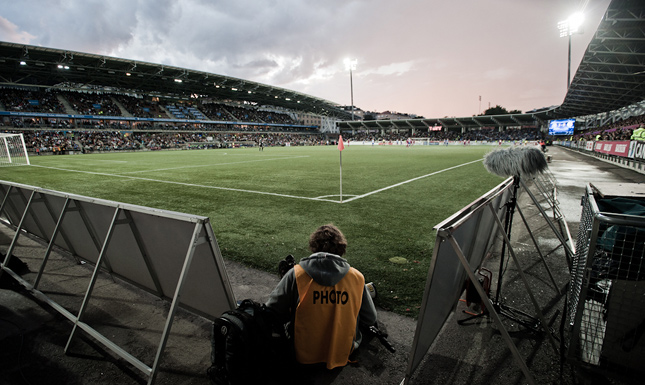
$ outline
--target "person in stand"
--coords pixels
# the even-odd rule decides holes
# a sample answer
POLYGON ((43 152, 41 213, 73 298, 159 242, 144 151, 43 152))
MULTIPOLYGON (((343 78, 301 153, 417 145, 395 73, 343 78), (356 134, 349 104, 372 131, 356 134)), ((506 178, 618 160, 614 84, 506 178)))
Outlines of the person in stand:
POLYGON ((377 313, 363 276, 358 270, 350 266, 346 259, 342 258, 346 251, 347 242, 342 232, 331 223, 318 228, 310 235, 309 247, 313 254, 303 259, 284 275, 270 295, 266 305, 278 318, 288 326, 296 361, 302 364, 313 364, 324 363, 328 369, 345 366, 349 361, 349 355, 359 347, 362 337, 359 325, 369 326, 376 325, 377 313))
POLYGON ((632 134, 630 139, 632 140, 641 141, 645 141, 645 125, 641 125, 636 129, 634 130, 632 134))

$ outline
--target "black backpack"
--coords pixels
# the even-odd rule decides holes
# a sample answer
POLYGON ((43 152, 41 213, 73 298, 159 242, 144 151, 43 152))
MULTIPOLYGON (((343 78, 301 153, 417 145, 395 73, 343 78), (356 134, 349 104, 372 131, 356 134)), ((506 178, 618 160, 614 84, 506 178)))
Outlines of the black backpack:
POLYGON ((212 383, 219 385, 232 385, 260 383, 266 375, 268 368, 271 364, 272 351, 273 319, 272 315, 265 305, 248 299, 241 302, 237 309, 224 312, 220 317, 213 322, 211 341, 212 346, 211 357, 211 367, 206 371, 212 383))

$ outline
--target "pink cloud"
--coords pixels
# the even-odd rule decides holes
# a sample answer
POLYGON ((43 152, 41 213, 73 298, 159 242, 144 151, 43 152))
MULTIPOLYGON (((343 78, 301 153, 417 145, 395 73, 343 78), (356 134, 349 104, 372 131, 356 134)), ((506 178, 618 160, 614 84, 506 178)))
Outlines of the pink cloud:
POLYGON ((1 16, 0 17, 0 40, 5 41, 10 41, 16 43, 25 44, 29 44, 31 40, 37 37, 23 31, 19 31, 19 28, 8 20, 1 16))

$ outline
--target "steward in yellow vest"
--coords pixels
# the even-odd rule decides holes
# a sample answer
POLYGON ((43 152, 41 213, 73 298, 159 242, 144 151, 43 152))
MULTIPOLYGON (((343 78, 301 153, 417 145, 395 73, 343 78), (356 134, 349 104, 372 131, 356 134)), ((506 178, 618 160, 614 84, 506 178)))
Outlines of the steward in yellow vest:
POLYGON ((645 141, 645 128, 642 124, 641 126, 633 131, 631 138, 631 140, 644 141, 645 141))
POLYGON ((290 324, 289 329, 292 335, 296 361, 303 364, 325 363, 328 369, 344 366, 349 362, 349 356, 360 344, 362 338, 359 328, 359 323, 369 326, 376 324, 377 313, 362 274, 341 257, 345 252, 347 243, 343 234, 333 225, 323 225, 310 235, 309 247, 313 254, 300 260, 299 264, 287 272, 270 295, 266 305, 270 309, 282 320, 290 324))

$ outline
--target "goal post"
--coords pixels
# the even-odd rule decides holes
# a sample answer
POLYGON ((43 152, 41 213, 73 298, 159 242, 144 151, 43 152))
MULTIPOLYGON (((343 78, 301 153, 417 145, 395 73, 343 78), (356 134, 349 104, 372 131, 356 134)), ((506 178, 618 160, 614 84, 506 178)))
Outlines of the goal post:
POLYGON ((0 167, 7 166, 28 165, 30 164, 23 136, 22 134, 0 133, 0 167))

